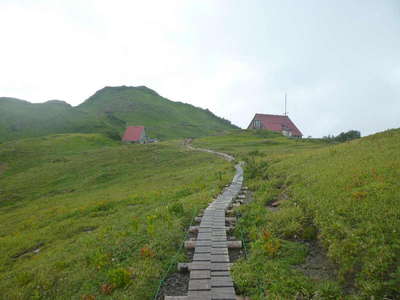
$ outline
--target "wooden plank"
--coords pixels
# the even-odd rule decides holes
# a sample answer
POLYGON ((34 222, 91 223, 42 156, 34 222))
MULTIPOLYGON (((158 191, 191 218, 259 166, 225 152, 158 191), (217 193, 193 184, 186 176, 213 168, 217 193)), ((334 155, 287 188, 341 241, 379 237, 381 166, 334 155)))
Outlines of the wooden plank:
POLYGON ((211 254, 209 253, 195 253, 193 257, 193 261, 210 261, 211 259, 211 254))
POLYGON ((214 225, 211 223, 203 223, 198 226, 201 228, 210 228, 214 225))
POLYGON ((211 291, 189 291, 187 300, 211 300, 211 291))
POLYGON ((226 248, 211 248, 210 250, 211 254, 224 254, 228 255, 228 249, 226 248))
POLYGON ((230 276, 226 276, 222 277, 222 276, 220 277, 212 277, 211 280, 211 287, 234 287, 233 282, 230 276))
POLYGON ((203 217, 203 220, 199 223, 204 224, 210 224, 214 222, 213 218, 208 218, 204 219, 203 217))
POLYGON ((226 241, 227 237, 227 236, 225 232, 223 233, 219 233, 219 232, 215 234, 213 232, 212 237, 213 238, 224 238, 226 241))
POLYGON ((195 243, 195 247, 210 246, 214 245, 213 244, 211 240, 199 240, 201 241, 196 241, 195 243))
POLYGON ((226 218, 224 217, 222 218, 214 218, 213 223, 225 223, 226 222, 226 218))
POLYGON ((220 220, 214 220, 213 223, 216 224, 225 224, 226 222, 226 218, 224 218, 220 220))
POLYGON ((199 247, 211 247, 212 245, 212 241, 210 240, 203 240, 199 241, 185 241, 184 246, 187 249, 193 249, 199 247))
POLYGON ((227 243, 226 235, 225 237, 223 236, 214 236, 211 238, 212 244, 213 246, 216 242, 217 243, 225 242, 225 247, 227 247, 226 241, 227 243))
POLYGON ((223 229, 227 227, 225 225, 227 224, 214 224, 210 227, 213 229, 223 229))
POLYGON ((209 279, 192 279, 189 281, 189 285, 188 290, 191 291, 209 291, 211 288, 211 280, 209 279))
POLYGON ((215 248, 227 248, 228 245, 226 241, 218 241, 214 242, 213 240, 212 245, 212 247, 215 248))
POLYGON ((195 254, 204 253, 211 253, 212 249, 211 245, 210 247, 196 247, 194 251, 195 254))
POLYGON ((202 230, 198 233, 197 238, 197 239, 202 236, 206 237, 207 236, 211 237, 213 233, 212 228, 203 228, 201 229, 206 229, 206 231, 202 230))
POLYGON ((233 287, 214 287, 216 288, 212 288, 211 293, 212 300, 236 300, 236 296, 235 291, 233 287))
POLYGON ((210 232, 212 235, 213 236, 221 236, 221 235, 226 237, 226 228, 215 228, 210 232))
POLYGON ((227 241, 227 237, 226 234, 219 234, 217 235, 212 235, 211 238, 213 241, 227 241))
POLYGON ((212 223, 213 221, 213 217, 203 217, 200 223, 212 223))
POLYGON ((211 240, 212 238, 212 234, 211 232, 207 232, 205 233, 199 233, 197 236, 197 241, 204 240, 211 240))
POLYGON ((225 254, 219 255, 219 254, 217 255, 211 255, 211 262, 229 262, 229 255, 225 254))
POLYGON ((222 229, 226 227, 226 223, 225 222, 217 223, 219 222, 215 222, 212 224, 212 228, 215 229, 222 229))
POLYGON ((225 236, 228 229, 225 225, 225 228, 218 228, 210 229, 209 233, 210 231, 213 235, 218 234, 225 234, 225 236))
POLYGON ((225 277, 230 276, 230 272, 228 271, 211 271, 211 278, 216 277, 225 277))
POLYGON ((190 273, 190 279, 210 279, 211 277, 211 271, 209 270, 192 270, 190 273))
POLYGON ((231 267, 231 264, 229 263, 211 263, 211 271, 229 271, 231 267))
POLYGON ((211 263, 209 262, 193 262, 189 264, 189 270, 211 270, 211 263))
POLYGON ((225 235, 212 235, 211 239, 214 241, 227 241, 227 236, 225 235))

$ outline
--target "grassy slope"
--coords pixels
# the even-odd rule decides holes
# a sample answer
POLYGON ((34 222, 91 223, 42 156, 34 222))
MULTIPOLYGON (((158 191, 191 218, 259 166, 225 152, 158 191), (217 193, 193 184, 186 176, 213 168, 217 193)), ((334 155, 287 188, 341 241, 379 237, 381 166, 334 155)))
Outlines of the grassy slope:
POLYGON ((72 107, 65 102, 53 101, 41 104, 34 104, 21 100, 10 98, 0 98, 0 142, 22 138, 42 136, 58 133, 106 133, 117 138, 123 133, 127 125, 146 125, 147 133, 152 137, 164 140, 178 138, 203 136, 217 133, 228 129, 237 128, 228 121, 216 116, 209 111, 187 104, 171 101, 160 96, 155 92, 145 87, 123 87, 108 87, 98 91, 78 107, 72 107))
POLYGON ((25 101, 11 98, 0 98, 0 143, 9 140, 15 140, 19 138, 41 136, 54 133, 85 132, 98 132, 105 131, 105 124, 100 120, 84 112, 77 110, 64 102, 58 101, 37 104, 33 104, 25 101))
POLYGON ((267 154, 265 153, 276 155, 276 156, 283 155, 283 156, 299 152, 300 151, 314 149, 318 149, 327 145, 327 143, 321 140, 305 139, 289 139, 278 133, 267 131, 232 130, 224 134, 206 137, 194 140, 194 145, 197 146, 221 151, 235 156, 239 160, 247 159, 250 156, 262 153, 267 154))
MULTIPOLYGON (((152 90, 145 87, 107 87, 97 92, 91 97, 78 107, 78 109, 99 115, 106 113, 113 118, 108 120, 121 120, 128 125, 144 125, 149 136, 164 139, 205 136, 230 129, 235 128, 230 122, 213 115, 210 111, 201 109, 185 103, 171 101, 160 96, 152 90)), ((125 126, 121 127, 117 123, 116 128, 122 133, 125 126)))
POLYGON ((317 142, 284 140, 284 138, 263 138, 253 133, 238 133, 227 136, 199 139, 196 144, 236 153, 248 162, 246 171, 247 183, 254 193, 256 199, 252 204, 241 208, 242 217, 236 234, 243 233, 249 241, 250 253, 248 259, 234 265, 234 278, 240 290, 256 299, 265 299, 266 295, 274 299, 288 299, 294 297, 332 299, 364 299, 371 296, 397 300, 400 296, 400 269, 399 265, 400 247, 399 229, 400 225, 400 170, 400 130, 391 130, 348 143, 336 145, 326 145, 317 142), (330 260, 337 265, 331 278, 310 278, 298 269, 305 260, 309 247, 316 239, 323 245, 330 260), (280 210, 275 212, 268 211, 264 205, 277 200, 282 202, 280 210), (235 150, 235 144, 241 145, 235 150))
MULTIPOLYGON (((230 164, 209 154, 187 151, 176 142, 169 142, 145 145, 120 145, 98 134, 68 134, 26 139, 2 144, 0 150, 0 208, 0 294, 7 299, 95 299, 151 299, 159 281, 184 238, 184 230, 189 224, 193 214, 206 205, 225 183, 231 180, 233 169, 230 164)), ((183 252, 176 259, 184 261, 183 252)))

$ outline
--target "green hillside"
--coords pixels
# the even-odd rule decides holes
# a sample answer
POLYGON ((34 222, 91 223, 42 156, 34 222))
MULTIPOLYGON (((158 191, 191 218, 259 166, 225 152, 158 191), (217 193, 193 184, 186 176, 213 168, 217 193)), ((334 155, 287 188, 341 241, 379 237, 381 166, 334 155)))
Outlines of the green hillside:
POLYGON ((171 101, 160 96, 155 92, 145 87, 106 87, 96 93, 79 106, 73 107, 62 101, 54 100, 39 104, 35 104, 12 98, 0 98, 0 142, 22 138, 48 135, 58 133, 105 133, 117 139, 124 131, 127 125, 146 125, 147 134, 154 138, 165 139, 203 136, 217 133, 228 129, 237 128, 228 121, 216 116, 209 111, 187 104, 171 101))
MULTIPOLYGON (((234 171, 229 163, 211 154, 189 151, 178 142, 165 142, 143 145, 122 145, 98 134, 62 134, 2 143, 0 151, 0 299, 14 300, 29 299, 75 299, 79 300, 106 299, 153 299, 159 284, 170 264, 187 260, 183 250, 179 251, 181 243, 186 239, 185 232, 194 217, 232 178, 234 171)), ((175 264, 170 270, 177 269, 175 264)))
POLYGON ((103 122, 85 112, 76 109, 64 102, 55 100, 44 103, 33 104, 22 100, 11 98, 0 98, 0 142, 22 138, 40 136, 56 133, 85 132, 106 132, 106 126, 103 122))
MULTIPOLYGON (((8 299, 151 299, 171 262, 188 261, 180 247, 193 216, 211 200, 233 176, 232 165, 210 154, 186 150, 177 140, 145 145, 123 145, 101 134, 59 134, 4 142, 0 148, 0 294, 8 299)), ((233 276, 237 293, 256 299, 372 299, 398 299, 400 295, 400 236, 398 231, 400 227, 400 155, 400 128, 340 144, 314 139, 290 139, 268 131, 232 130, 224 134, 195 139, 194 145, 229 153, 246 162, 245 178, 254 198, 253 202, 236 209, 239 219, 233 235, 245 242, 245 255, 233 264, 233 276), (279 207, 270 206, 278 201, 279 207)), ((89 120, 99 114, 85 107, 89 120)), ((103 128, 113 128, 118 125, 108 124, 103 128)))
POLYGON ((125 125, 144 125, 148 135, 162 139, 205 136, 226 130, 236 128, 228 121, 216 116, 211 112, 185 103, 171 101, 158 95, 155 91, 143 86, 139 87, 122 87, 107 87, 97 92, 83 103, 77 107, 80 110, 102 117, 107 124, 114 127, 122 133, 125 125))
POLYGON ((373 299, 400 299, 400 155, 400 129, 387 131, 350 142, 334 145, 318 140, 292 140, 265 131, 255 132, 241 131, 227 135, 203 138, 196 141, 195 145, 216 149, 234 154, 247 162, 245 177, 255 199, 251 204, 241 207, 238 212, 242 215, 236 231, 236 236, 242 236, 247 242, 248 256, 234 265, 233 275, 238 291, 255 299, 373 299), (277 201, 279 206, 274 208, 271 204, 277 201))

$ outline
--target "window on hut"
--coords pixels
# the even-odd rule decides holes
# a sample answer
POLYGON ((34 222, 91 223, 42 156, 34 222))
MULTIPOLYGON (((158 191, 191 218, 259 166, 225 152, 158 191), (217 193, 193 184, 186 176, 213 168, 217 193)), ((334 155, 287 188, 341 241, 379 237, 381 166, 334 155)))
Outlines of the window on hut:
POLYGON ((261 121, 259 120, 254 120, 254 128, 259 129, 261 128, 261 121))

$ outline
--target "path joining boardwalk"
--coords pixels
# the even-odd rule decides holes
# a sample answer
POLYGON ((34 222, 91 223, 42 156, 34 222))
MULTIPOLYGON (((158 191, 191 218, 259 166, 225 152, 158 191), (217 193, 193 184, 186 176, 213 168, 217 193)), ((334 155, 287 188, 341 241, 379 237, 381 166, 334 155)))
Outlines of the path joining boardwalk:
MULTIPOLYGON (((180 296, 176 297, 170 296, 165 297, 166 300, 235 300, 236 297, 232 279, 230 275, 230 264, 228 248, 231 243, 228 241, 226 233, 228 229, 225 216, 227 210, 238 195, 242 187, 243 181, 243 173, 242 164, 240 163, 235 166, 236 172, 231 184, 205 209, 199 226, 197 238, 195 242, 193 262, 187 265, 190 272, 190 277, 187 296, 180 296)), ((211 152, 219 155, 231 161, 234 158, 226 154, 204 149, 194 149, 197 150, 211 152)))
POLYGON ((229 161, 233 161, 234 159, 234 157, 230 155, 225 153, 219 152, 213 150, 201 148, 194 148, 189 143, 186 147, 191 150, 206 152, 214 154, 220 156, 225 159, 229 161))

